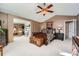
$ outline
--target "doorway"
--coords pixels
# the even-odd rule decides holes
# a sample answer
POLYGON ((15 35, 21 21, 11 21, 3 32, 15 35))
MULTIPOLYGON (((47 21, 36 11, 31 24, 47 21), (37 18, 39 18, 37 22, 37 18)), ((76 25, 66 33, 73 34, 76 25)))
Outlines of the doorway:
POLYGON ((16 18, 14 18, 13 21, 14 27, 14 31, 13 35, 14 37, 14 41, 22 41, 24 39, 25 40, 31 36, 31 22, 27 20, 16 18))
POLYGON ((74 36, 76 35, 76 21, 72 20, 70 21, 66 21, 65 24, 65 37, 66 39, 70 39, 74 36))

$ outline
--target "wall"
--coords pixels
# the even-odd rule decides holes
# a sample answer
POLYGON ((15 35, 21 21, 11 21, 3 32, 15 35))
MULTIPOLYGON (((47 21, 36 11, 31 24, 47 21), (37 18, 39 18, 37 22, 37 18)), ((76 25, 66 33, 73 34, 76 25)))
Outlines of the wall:
MULTIPOLYGON (((46 21, 42 23, 41 24, 41 29, 46 28, 46 22, 53 22, 53 27, 54 29, 55 27, 56 31, 59 26, 62 26, 62 28, 61 32, 64 32, 65 22, 65 21, 75 19, 73 18, 77 18, 73 16, 55 16, 46 21)), ((57 31, 57 32, 58 32, 59 31, 57 31)))
POLYGON ((13 16, 5 13, 1 13, 0 11, 0 19, 2 22, 2 28, 8 29, 8 42, 12 42, 13 40, 12 41, 13 37, 13 16))
POLYGON ((66 38, 69 38, 69 22, 66 22, 65 25, 66 31, 65 29, 66 35, 65 39, 66 38))
POLYGON ((31 31, 34 32, 40 32, 40 23, 32 21, 31 22, 31 31))
POLYGON ((13 42, 13 20, 14 16, 10 15, 8 15, 8 36, 9 42, 13 42))
POLYGON ((7 26, 8 20, 8 14, 5 14, 0 12, 0 19, 2 24, 2 28, 8 28, 8 24, 7 26))

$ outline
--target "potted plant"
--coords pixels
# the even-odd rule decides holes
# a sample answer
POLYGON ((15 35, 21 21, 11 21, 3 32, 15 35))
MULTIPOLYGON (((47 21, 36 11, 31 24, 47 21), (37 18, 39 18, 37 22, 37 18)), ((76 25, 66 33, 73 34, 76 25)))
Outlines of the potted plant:
POLYGON ((7 33, 7 29, 1 28, 0 29, 0 37, 2 35, 6 35, 7 33))
POLYGON ((4 31, 1 27, 0 29, 0 34, 1 36, 4 32, 4 31))
POLYGON ((7 35, 8 31, 7 33, 8 30, 3 28, 0 28, 0 38, 3 40, 0 40, 0 41, 4 43, 1 44, 6 45, 8 44, 8 33, 7 35), (6 41, 5 39, 6 37, 6 41))

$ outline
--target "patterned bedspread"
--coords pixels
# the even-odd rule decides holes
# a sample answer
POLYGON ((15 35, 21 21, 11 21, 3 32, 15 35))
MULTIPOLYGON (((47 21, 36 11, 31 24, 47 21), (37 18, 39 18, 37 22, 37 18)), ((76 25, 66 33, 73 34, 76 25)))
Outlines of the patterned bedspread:
POLYGON ((56 36, 53 34, 47 34, 47 42, 50 43, 50 41, 56 36))

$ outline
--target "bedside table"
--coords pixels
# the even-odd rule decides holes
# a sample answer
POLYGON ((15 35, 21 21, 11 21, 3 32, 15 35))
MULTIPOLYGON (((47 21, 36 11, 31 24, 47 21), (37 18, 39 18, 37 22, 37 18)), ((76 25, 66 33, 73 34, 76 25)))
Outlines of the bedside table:
POLYGON ((55 33, 55 39, 58 39, 63 41, 64 39, 64 33, 55 33))

